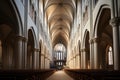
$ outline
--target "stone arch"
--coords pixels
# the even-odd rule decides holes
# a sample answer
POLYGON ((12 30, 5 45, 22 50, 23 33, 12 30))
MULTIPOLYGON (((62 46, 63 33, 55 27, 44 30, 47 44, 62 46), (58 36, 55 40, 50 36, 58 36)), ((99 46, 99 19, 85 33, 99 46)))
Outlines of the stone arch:
POLYGON ((31 69, 33 68, 33 57, 35 46, 35 42, 33 33, 31 29, 29 29, 28 32, 28 37, 27 50, 27 65, 28 67, 26 68, 31 69))
POLYGON ((45 43, 42 39, 41 42, 41 69, 45 69, 45 52, 46 48, 45 43))
POLYGON ((28 30, 28 32, 31 31, 33 36, 34 42, 34 47, 35 49, 39 49, 39 41, 37 39, 37 33, 36 33, 34 28, 31 26, 28 30))
POLYGON ((105 69, 107 69, 106 58, 106 49, 107 45, 112 45, 113 43, 112 44, 113 40, 112 42, 113 38, 112 33, 112 28, 109 24, 109 22, 111 18, 111 12, 109 6, 105 5, 103 7, 102 5, 99 11, 98 15, 96 19, 96 21, 94 25, 94 30, 93 34, 94 32, 93 37, 96 38, 97 38, 98 49, 97 53, 99 57, 98 56, 99 60, 98 58, 99 63, 99 67, 105 69))
POLYGON ((89 32, 86 28, 84 35, 83 42, 82 53, 82 57, 84 57, 83 62, 84 62, 83 65, 84 63, 83 68, 88 69, 90 65, 90 51, 89 38, 89 32))
POLYGON ((80 48, 85 48, 85 44, 87 36, 89 33, 90 32, 86 29, 84 33, 83 40, 82 41, 82 45, 81 43, 82 47, 80 48))
MULTIPOLYGON (((16 31, 17 35, 19 35, 19 36, 23 36, 23 25, 19 11, 17 10, 16 4, 14 3, 14 1, 10 0, 10 5, 12 8, 14 10, 12 12, 13 15, 14 15, 14 17, 17 19, 15 21, 16 21, 16 23, 15 22, 16 26, 18 26, 16 31), (14 14, 13 14, 14 13, 14 14)), ((5 0, 6 2, 7 0, 5 0)), ((3 0, 4 1, 4 0, 3 0)))
POLYGON ((108 5, 102 5, 99 10, 98 13, 98 15, 97 16, 94 24, 93 37, 97 37, 98 36, 98 32, 99 28, 98 30, 99 26, 98 28, 99 21, 101 17, 101 16, 103 13, 102 14, 103 10, 108 9, 110 9, 110 6, 108 5))
MULTIPOLYGON (((23 32, 21 18, 19 15, 19 12, 18 12, 16 7, 13 1, 12 0, 8 1, 10 0, 2 0, 0 4, 0 19, 1 17, 0 24, 0 41, 1 43, 0 48, 1 46, 0 53, 0 68, 9 69, 14 69, 21 66, 21 65, 19 66, 19 63, 17 56, 20 52, 19 53, 20 48, 19 50, 20 45, 18 45, 19 40, 21 40, 24 38, 20 36, 23 36, 23 32), (17 61, 18 61, 17 63, 16 61, 17 61)), ((19 59, 21 59, 20 57, 19 59)))

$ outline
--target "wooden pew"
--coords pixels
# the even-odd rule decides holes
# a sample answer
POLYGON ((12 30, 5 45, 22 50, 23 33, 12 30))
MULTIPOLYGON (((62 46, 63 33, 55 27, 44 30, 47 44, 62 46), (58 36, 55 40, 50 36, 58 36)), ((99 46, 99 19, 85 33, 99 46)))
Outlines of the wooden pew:
POLYGON ((76 80, 120 80, 120 71, 110 70, 97 70, 91 69, 93 70, 89 69, 82 69, 84 70, 80 69, 65 69, 65 72, 69 75, 76 80))
POLYGON ((53 74, 55 70, 49 69, 47 70, 0 70, 0 80, 44 80, 48 77, 53 74))

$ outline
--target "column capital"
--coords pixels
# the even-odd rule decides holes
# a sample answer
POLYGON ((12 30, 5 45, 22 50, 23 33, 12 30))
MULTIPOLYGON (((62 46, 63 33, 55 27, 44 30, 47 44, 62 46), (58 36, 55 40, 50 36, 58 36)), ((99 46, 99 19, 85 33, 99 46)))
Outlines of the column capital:
POLYGON ((73 57, 70 59, 73 60, 75 58, 73 57))
POLYGON ((41 54, 41 56, 46 56, 43 54, 41 54))
POLYGON ((16 40, 22 40, 26 42, 27 42, 27 38, 23 36, 16 36, 16 38, 15 36, 16 40))
POLYGON ((34 48, 34 51, 39 52, 40 50, 36 48, 34 48))
POLYGON ((110 25, 112 25, 112 27, 116 27, 120 25, 120 17, 114 17, 116 18, 112 18, 110 21, 110 25))
POLYGON ((85 48, 80 50, 82 51, 80 52, 87 52, 87 49, 85 48))
POLYGON ((90 44, 94 43, 93 39, 90 39, 89 42, 90 44))
POLYGON ((77 55, 75 55, 74 57, 75 59, 77 55))
POLYGON ((79 53, 77 53, 76 56, 79 56, 79 53))
POLYGON ((93 39, 93 43, 95 43, 99 42, 99 38, 93 38, 92 41, 93 39))
POLYGON ((43 57, 47 59, 47 56, 46 55, 43 57))

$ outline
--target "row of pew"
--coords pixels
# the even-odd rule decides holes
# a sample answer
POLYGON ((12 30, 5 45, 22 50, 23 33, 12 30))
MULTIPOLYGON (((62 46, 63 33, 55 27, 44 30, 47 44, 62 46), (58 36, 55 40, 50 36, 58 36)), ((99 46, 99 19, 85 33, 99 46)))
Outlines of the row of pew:
POLYGON ((120 80, 120 71, 116 70, 97 70, 91 69, 93 70, 89 69, 82 69, 84 70, 80 69, 65 69, 65 72, 70 76, 73 78, 75 79, 73 80, 120 80))
POLYGON ((45 80, 56 71, 52 69, 45 70, 47 69, 43 70, 0 70, 0 80, 45 80))

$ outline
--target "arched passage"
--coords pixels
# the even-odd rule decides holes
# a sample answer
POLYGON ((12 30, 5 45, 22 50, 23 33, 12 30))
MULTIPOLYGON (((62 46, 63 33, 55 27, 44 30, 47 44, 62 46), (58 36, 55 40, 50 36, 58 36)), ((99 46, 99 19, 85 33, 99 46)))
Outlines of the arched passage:
POLYGON ((82 57, 81 55, 82 59, 82 64, 80 65, 84 65, 81 67, 84 69, 89 69, 90 63, 90 51, 89 38, 89 32, 90 31, 86 30, 84 35, 83 42, 82 57))
POLYGON ((88 66, 86 66, 88 70, 90 67, 90 50, 89 37, 89 32, 87 31, 85 42, 85 46, 86 56, 87 59, 86 64, 88 66))
POLYGON ((16 66, 12 65, 15 63, 13 62, 15 58, 15 49, 14 51, 15 47, 14 43, 15 41, 15 33, 11 27, 9 25, 5 24, 1 24, 0 27, 0 31, 1 37, 0 35, 1 47, 1 51, 0 49, 1 53, 1 67, 6 69, 10 68, 14 68, 16 66))
POLYGON ((34 64, 34 60, 33 62, 34 58, 34 44, 35 46, 33 34, 31 30, 29 30, 28 33, 28 37, 27 50, 27 63, 28 69, 32 69, 34 64))
POLYGON ((0 12, 1 10, 0 15, 0 68, 7 69, 12 69, 19 68, 19 69, 23 68, 24 64, 23 66, 22 48, 19 47, 22 47, 22 43, 23 37, 21 37, 22 33, 20 18, 19 16, 18 18, 19 13, 17 13, 17 11, 15 7, 15 6, 12 1, 4 0, 2 0, 0 4, 0 12))
POLYGON ((109 65, 107 64, 108 62, 107 63, 108 59, 107 61, 108 55, 106 54, 107 48, 110 44, 112 48, 112 43, 113 45, 112 40, 113 36, 112 35, 112 28, 109 24, 110 18, 111 20, 111 16, 110 9, 108 8, 105 8, 101 9, 101 11, 99 15, 99 18, 97 22, 98 22, 96 25, 95 29, 95 33, 94 38, 95 36, 94 43, 95 44, 97 44, 97 46, 94 46, 94 48, 96 52, 93 53, 98 55, 94 57, 96 59, 94 61, 98 62, 97 63, 98 68, 100 68, 107 69, 109 65))

